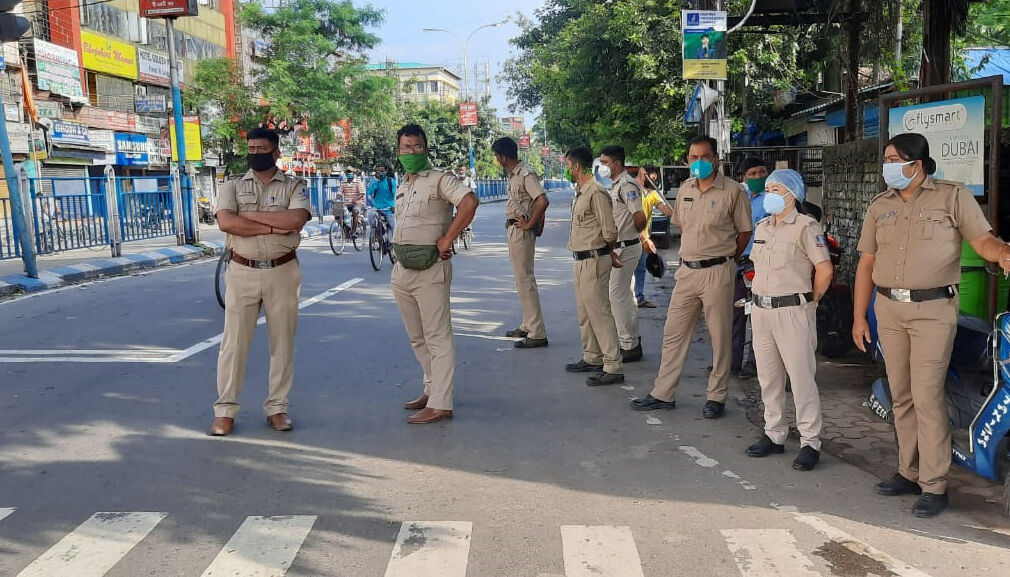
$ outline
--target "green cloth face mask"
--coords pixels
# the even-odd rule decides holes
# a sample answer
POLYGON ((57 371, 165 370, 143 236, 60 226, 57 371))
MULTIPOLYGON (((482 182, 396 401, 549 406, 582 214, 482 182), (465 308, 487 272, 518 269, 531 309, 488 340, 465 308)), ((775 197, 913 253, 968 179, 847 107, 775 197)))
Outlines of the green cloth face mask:
POLYGON ((746 178, 746 184, 748 188, 751 193, 759 193, 764 191, 767 177, 763 177, 759 178, 746 178))
POLYGON ((407 173, 415 174, 428 169, 430 166, 429 160, 427 154, 423 153, 416 153, 412 154, 399 154, 398 158, 407 173))

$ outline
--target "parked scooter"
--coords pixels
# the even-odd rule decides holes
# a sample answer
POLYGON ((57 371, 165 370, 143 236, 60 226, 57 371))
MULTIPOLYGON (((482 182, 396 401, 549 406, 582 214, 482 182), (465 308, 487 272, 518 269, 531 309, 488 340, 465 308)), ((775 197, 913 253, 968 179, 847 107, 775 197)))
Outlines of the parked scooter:
POLYGON ((198 199, 199 217, 200 221, 209 224, 215 224, 215 214, 209 198, 205 197, 199 197, 198 199))

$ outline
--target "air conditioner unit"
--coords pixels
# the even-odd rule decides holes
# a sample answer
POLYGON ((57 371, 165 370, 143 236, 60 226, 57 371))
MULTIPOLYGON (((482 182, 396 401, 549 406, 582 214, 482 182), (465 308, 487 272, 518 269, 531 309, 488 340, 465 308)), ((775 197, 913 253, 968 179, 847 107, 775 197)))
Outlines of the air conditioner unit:
POLYGON ((210 5, 210 0, 198 0, 198 3, 201 5, 206 6, 210 5))
POLYGON ((134 87, 135 92, 135 96, 142 97, 147 96, 147 87, 143 85, 139 84, 135 84, 134 87))

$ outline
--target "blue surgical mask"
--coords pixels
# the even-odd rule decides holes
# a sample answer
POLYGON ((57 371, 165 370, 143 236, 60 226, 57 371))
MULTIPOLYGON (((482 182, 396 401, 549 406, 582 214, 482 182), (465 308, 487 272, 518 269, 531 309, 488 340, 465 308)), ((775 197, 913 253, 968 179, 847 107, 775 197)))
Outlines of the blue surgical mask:
POLYGON ((903 167, 916 161, 910 161, 908 162, 891 162, 883 164, 883 177, 886 184, 890 187, 900 191, 906 189, 911 183, 915 175, 908 177, 903 174, 903 167))
POLYGON ((772 215, 777 215, 784 211, 786 206, 785 197, 779 194, 769 193, 766 192, 763 196, 763 200, 762 201, 765 212, 772 215))
POLYGON ((691 163, 690 168, 691 175, 696 178, 704 180, 705 179, 712 175, 714 168, 713 163, 706 160, 697 160, 691 163))

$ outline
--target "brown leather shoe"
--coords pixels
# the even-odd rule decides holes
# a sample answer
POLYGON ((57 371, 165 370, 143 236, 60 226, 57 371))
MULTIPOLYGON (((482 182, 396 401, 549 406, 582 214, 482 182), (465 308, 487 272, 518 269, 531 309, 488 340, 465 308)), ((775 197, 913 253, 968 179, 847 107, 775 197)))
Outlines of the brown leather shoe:
POLYGON ((448 420, 453 418, 453 412, 450 410, 442 410, 429 408, 425 408, 419 412, 407 418, 407 424, 428 424, 437 422, 443 420, 448 420))
POLYGON ((234 425, 234 418, 224 417, 216 417, 213 422, 210 431, 207 433, 211 436, 228 436, 232 432, 234 425))
POLYGON ((422 394, 421 396, 414 400, 408 402, 404 404, 404 409, 409 410, 420 410, 425 408, 429 398, 427 395, 422 394))
POLYGON ((267 421, 271 428, 272 428, 276 431, 290 431, 293 427, 293 423, 286 413, 278 413, 267 417, 267 421))

